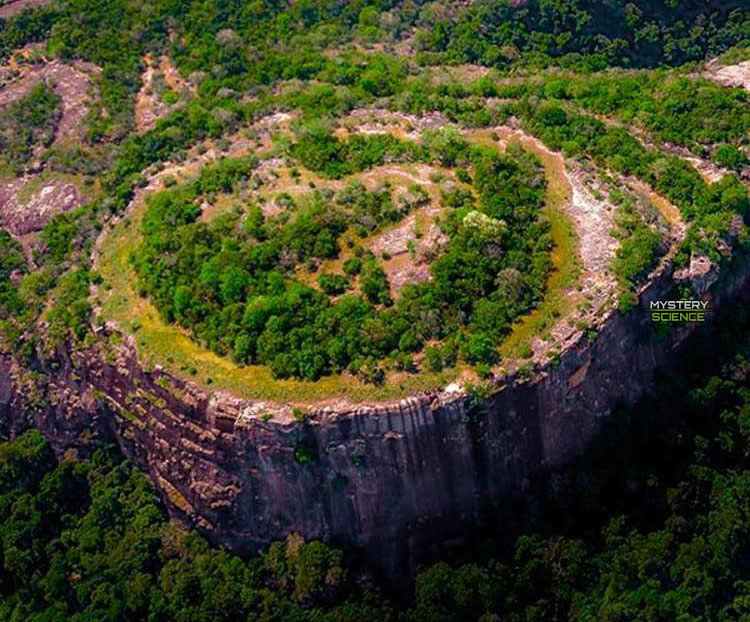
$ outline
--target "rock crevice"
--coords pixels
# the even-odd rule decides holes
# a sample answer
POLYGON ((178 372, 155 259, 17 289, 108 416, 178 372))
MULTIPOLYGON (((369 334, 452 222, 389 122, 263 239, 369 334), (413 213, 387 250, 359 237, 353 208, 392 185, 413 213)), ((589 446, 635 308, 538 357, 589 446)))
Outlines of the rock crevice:
MULTIPOLYGON (((510 494, 526 494, 532 480, 542 472, 568 463, 594 440, 607 416, 618 403, 631 403, 649 389, 655 370, 673 360, 696 325, 673 328, 666 337, 658 337, 646 308, 650 300, 669 298, 673 285, 671 270, 666 269, 641 291, 641 307, 609 315, 593 342, 582 337, 562 354, 559 363, 538 368, 533 378, 507 377, 488 398, 458 391, 425 393, 394 403, 313 410, 302 421, 263 419, 246 401, 221 393, 211 394, 157 367, 149 372, 140 367, 133 343, 124 342, 113 359, 105 343, 69 354, 56 371, 32 375, 7 355, 0 355, 0 428, 12 436, 31 424, 41 428, 59 454, 73 448, 85 453, 97 442, 115 441, 125 454, 150 473, 171 513, 204 531, 211 539, 241 552, 253 552, 292 532, 362 549, 392 577, 412 570, 430 545, 457 537, 480 523, 484 515, 510 494)), ((745 287, 745 274, 730 281, 726 278, 713 289, 714 309, 721 300, 734 297, 745 287)))

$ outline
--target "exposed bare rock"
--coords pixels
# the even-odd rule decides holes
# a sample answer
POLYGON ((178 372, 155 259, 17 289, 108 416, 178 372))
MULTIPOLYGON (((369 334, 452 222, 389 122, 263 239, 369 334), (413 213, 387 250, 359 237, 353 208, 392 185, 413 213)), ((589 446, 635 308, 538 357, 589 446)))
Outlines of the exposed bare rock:
POLYGON ((83 129, 83 121, 89 109, 91 85, 91 75, 99 72, 99 68, 90 63, 78 62, 69 65, 53 59, 53 61, 35 65, 23 65, 21 76, 14 80, 4 82, 0 87, 0 109, 20 99, 30 92, 33 87, 41 81, 45 81, 52 85, 55 92, 62 97, 62 113, 56 129, 55 143, 68 139, 77 139, 82 137, 83 129))
POLYGON ((428 263, 434 260, 444 249, 450 240, 435 223, 431 223, 425 235, 420 239, 416 245, 416 254, 420 263, 428 263))
POLYGON ((156 61, 147 56, 144 60, 146 68, 141 78, 142 86, 136 98, 135 113, 136 129, 140 132, 144 132, 154 127, 156 121, 166 116, 177 104, 171 105, 164 101, 163 96, 164 90, 169 89, 179 95, 194 94, 195 86, 182 78, 168 56, 162 56, 156 61))
POLYGON ((281 157, 274 157, 263 160, 256 168, 255 173, 263 175, 273 173, 286 166, 286 160, 281 157))
MULTIPOLYGON (((534 366, 528 374, 494 378, 487 397, 466 394, 459 383, 397 401, 358 404, 341 399, 334 405, 310 405, 303 422, 294 419, 290 403, 257 402, 206 390, 157 366, 147 371, 139 360, 134 337, 122 339, 114 325, 96 331, 102 338, 59 357, 49 375, 27 373, 10 355, 0 354, 0 431, 15 434, 32 423, 44 431, 58 454, 72 447, 86 453, 98 442, 116 442, 131 460, 148 470, 172 515, 197 527, 216 542, 244 552, 255 551, 293 532, 360 548, 380 562, 391 577, 414 570, 429 545, 459 533, 471 533, 508 494, 523 495, 540 474, 570 461, 587 449, 615 405, 632 403, 651 386, 656 368, 670 362, 695 325, 677 327, 662 339, 652 339, 654 326, 642 308, 603 316, 596 340, 572 331, 555 364, 534 366), (299 447, 304 447, 311 459, 299 461, 299 447)), ((611 206, 595 197, 582 170, 569 174, 572 198, 568 209, 584 248, 581 259, 585 285, 609 291, 615 280, 606 272, 614 251, 611 206)), ((137 190, 129 211, 169 175, 189 175, 220 154, 217 149, 191 152, 185 161, 148 172, 146 186, 137 190)), ((428 264, 406 262, 405 236, 395 228, 380 240, 401 252, 392 259, 397 285, 429 277, 428 264)), ((665 269, 639 291, 642 304, 668 296, 674 282, 665 269)), ((716 300, 736 295, 749 276, 743 274, 716 293, 716 300)), ((238 134, 230 140, 226 153, 242 153, 252 142, 238 134)), ((255 125, 269 129, 289 120, 287 113, 278 113, 255 125)), ((427 246, 440 245, 440 230, 434 226, 422 238, 427 246)), ((409 175, 414 184, 429 178, 430 169, 417 167, 409 175)), ((555 153, 559 165, 564 178, 563 157, 555 153)))
POLYGON ((142 83, 141 89, 137 96, 135 106, 135 118, 136 128, 138 132, 144 132, 154 127, 156 120, 166 115, 168 111, 168 106, 164 103, 159 95, 153 91, 152 86, 153 77, 156 70, 152 65, 148 65, 146 69, 141 77, 142 83))
POLYGON ((719 267, 706 256, 701 254, 692 254, 689 265, 675 272, 674 277, 675 281, 682 282, 689 282, 693 290, 697 295, 701 296, 706 293, 709 289, 719 278, 719 267))
POLYGON ((27 184, 36 184, 35 176, 25 176, 0 184, 0 223, 11 233, 17 236, 21 236, 41 230, 55 214, 73 209, 84 202, 82 197, 75 185, 57 179, 44 182, 25 200, 20 200, 19 195, 27 184))
POLYGON ((416 219, 413 214, 402 221, 397 225, 376 236, 368 246, 377 256, 386 253, 394 256, 408 252, 408 244, 410 240, 414 240, 415 234, 416 219))
POLYGON ((418 139, 424 130, 435 129, 450 125, 449 121, 439 112, 433 112, 422 115, 415 115, 383 109, 362 108, 353 110, 346 116, 339 120, 339 126, 343 128, 351 128, 355 131, 366 134, 375 134, 390 133, 414 140, 418 139))
POLYGON ((731 240, 735 240, 742 234, 745 229, 745 224, 743 218, 740 214, 736 214, 731 217, 729 225, 728 234, 731 240))
POLYGON ((581 280, 584 292, 604 298, 616 288, 616 281, 609 268, 620 243, 612 236, 615 209, 605 197, 598 198, 594 196, 593 176, 579 165, 573 162, 564 160, 562 155, 549 149, 539 140, 514 127, 512 123, 507 127, 493 128, 502 140, 514 138, 533 144, 535 148, 548 154, 556 160, 558 167, 570 186, 571 200, 563 207, 571 219, 579 241, 578 246, 582 267, 581 280))
MULTIPOLYGON (((568 338, 556 364, 536 364, 529 373, 493 378, 487 398, 467 394, 459 383, 397 401, 357 404, 343 399, 324 405, 309 404, 304 421, 294 419, 290 403, 246 400, 201 388, 158 367, 147 371, 139 361, 135 338, 108 339, 117 326, 98 329, 99 341, 61 357, 50 376, 30 375, 8 355, 0 355, 0 430, 14 434, 32 423, 44 431, 59 454, 71 446, 85 453, 96 442, 115 441, 134 462, 149 471, 170 512, 222 544, 242 552, 255 551, 293 532, 360 548, 379 561, 390 576, 412 571, 430 545, 458 533, 469 533, 484 521, 490 508, 510 494, 523 496, 540 473, 568 463, 587 448, 616 404, 633 402, 651 386, 656 368, 670 361, 695 326, 677 327, 662 339, 652 339, 654 327, 641 307, 603 316, 596 340, 569 329, 568 338), (298 460, 300 446, 311 458, 298 460), (49 403, 35 398, 49 394, 49 403)), ((595 197, 584 170, 575 169, 569 175, 572 199, 567 208, 584 247, 581 258, 584 284, 593 291, 611 291, 615 280, 606 273, 617 243, 611 238, 612 206, 595 197)), ((429 277, 429 265, 413 261, 408 250, 408 227, 398 226, 380 236, 381 248, 398 252, 386 264, 394 288, 429 277)), ((137 190, 130 209, 161 184, 165 175, 189 175, 220 154, 214 148, 148 173, 146 186, 137 190)), ((639 291, 642 304, 668 296, 674 282, 665 268, 639 291)), ((419 242, 427 247, 440 247, 442 233, 434 223, 419 242)), ((743 275, 717 292, 717 300, 735 295, 748 277, 743 275)), ((240 135, 232 137, 226 152, 241 153, 251 142, 240 135)), ((407 174, 416 184, 429 178, 430 168, 415 168, 407 174)), ((263 121, 268 129, 289 119, 284 112, 263 121)), ((564 179, 563 156, 555 154, 564 179)))
POLYGON ((401 262, 400 266, 398 262, 394 267, 390 267, 386 261, 385 269, 393 294, 397 295, 405 285, 415 285, 430 280, 432 276, 430 266, 424 263, 401 262))
POLYGON ((692 165, 701 175, 706 182, 711 184, 721 180, 729 171, 718 166, 711 161, 707 159, 699 157, 686 148, 678 145, 666 143, 660 148, 665 152, 674 154, 684 159, 692 165))
POLYGON ((568 176, 572 187, 572 201, 567 211, 574 220, 575 228, 579 238, 579 251, 584 269, 592 287, 597 286, 610 290, 614 285, 614 277, 606 275, 619 245, 618 241, 612 237, 611 233, 614 228, 614 207, 605 200, 596 198, 584 182, 585 172, 574 169, 568 176))
POLYGON ((265 116, 257 121, 254 125, 254 127, 261 131, 268 131, 277 129, 285 125, 293 118, 292 114, 281 111, 283 112, 278 112, 265 116))
MULTIPOLYGON (((667 271, 648 284, 641 294, 642 307, 609 316, 593 342, 581 336, 564 351, 557 364, 535 369, 531 378, 510 377, 497 380, 491 396, 477 400, 456 385, 394 402, 311 407, 304 422, 294 420, 287 404, 253 403, 218 392, 210 393, 157 367, 147 372, 139 363, 132 339, 113 347, 106 338, 86 348, 63 354, 50 375, 29 374, 8 354, 0 354, 0 431, 13 436, 32 424, 42 430, 60 456, 70 447, 85 455, 103 442, 116 442, 137 465, 149 471, 171 514, 201 530, 214 541, 240 552, 256 551, 294 531, 307 539, 332 540, 365 551, 392 579, 414 571, 431 546, 493 520, 486 512, 509 495, 528 495, 531 481, 577 457, 594 440, 617 403, 631 404, 652 384, 655 370, 680 356, 680 346, 698 325, 677 326, 663 338, 654 340, 648 302, 668 297, 674 282, 667 271), (302 445, 311 458, 303 462, 295 458, 302 445)), ((749 280, 746 273, 712 291, 714 308, 739 295, 749 280)))
MULTIPOLYGON (((226 148, 221 151, 214 147, 207 147, 205 143, 198 147, 193 148, 189 153, 187 159, 181 162, 167 162, 157 169, 151 168, 146 171, 146 184, 136 188, 133 196, 124 213, 113 217, 105 226, 95 242, 91 257, 92 261, 96 262, 101 244, 109 232, 111 227, 131 213, 134 208, 143 202, 147 194, 163 187, 164 178, 175 176, 188 176, 196 174, 201 168, 208 163, 216 160, 222 156, 235 157, 245 154, 255 145, 255 141, 248 138, 243 131, 228 136, 226 148)), ((269 140, 269 133, 292 118, 288 113, 276 113, 260 119, 254 126, 261 131, 260 139, 269 140)))
POLYGON ((734 65, 720 66, 710 62, 706 69, 705 76, 710 79, 724 86, 743 88, 750 91, 750 59, 734 65))
POLYGON ((15 15, 27 8, 32 8, 52 3, 51 0, 5 0, 0 6, 0 18, 6 19, 15 15))
POLYGON ((583 115, 593 117, 610 127, 624 128, 645 147, 650 150, 669 153, 677 156, 685 160, 700 174, 707 183, 712 184, 721 179, 731 171, 718 166, 709 159, 697 155, 684 146, 666 142, 656 143, 645 128, 632 124, 628 125, 619 120, 607 115, 594 113, 582 108, 578 110, 583 115))

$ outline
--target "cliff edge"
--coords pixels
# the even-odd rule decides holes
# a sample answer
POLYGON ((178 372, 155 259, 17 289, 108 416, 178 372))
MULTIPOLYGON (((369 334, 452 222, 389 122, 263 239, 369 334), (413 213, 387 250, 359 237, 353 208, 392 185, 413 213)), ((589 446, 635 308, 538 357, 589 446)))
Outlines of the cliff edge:
MULTIPOLYGON (((475 527, 509 494, 524 494, 538 475, 569 462, 589 445, 616 404, 633 402, 650 388, 656 370, 679 356, 680 347, 700 324, 676 325, 665 335, 659 334, 645 309, 650 301, 669 298, 675 284, 669 262, 640 292, 640 306, 607 316, 593 340, 583 335, 561 354, 560 362, 535 369, 531 377, 508 377, 484 394, 448 390, 419 394, 398 402, 341 409, 320 408, 297 420, 290 417, 270 420, 256 413, 252 403, 222 393, 210 393, 157 367, 149 372, 139 365, 132 337, 116 349, 116 355, 101 345, 59 356, 57 369, 29 371, 8 355, 0 355, 0 425, 11 437, 32 424, 42 430, 59 454, 72 450, 86 453, 99 442, 115 441, 127 457, 150 473, 171 514, 197 527, 216 542, 242 552, 253 552, 292 532, 362 550, 392 577, 414 568, 429 545, 462 536, 466 528, 475 527)), ((709 294, 714 309, 742 296, 749 275, 742 269, 718 282, 709 294)))

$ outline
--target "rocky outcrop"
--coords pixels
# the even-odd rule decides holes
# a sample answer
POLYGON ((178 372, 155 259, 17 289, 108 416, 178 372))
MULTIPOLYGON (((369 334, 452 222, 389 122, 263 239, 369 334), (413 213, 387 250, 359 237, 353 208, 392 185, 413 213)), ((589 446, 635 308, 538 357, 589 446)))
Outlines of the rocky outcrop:
POLYGON ((0 225, 11 234, 18 237, 41 231, 54 215, 71 210, 83 204, 85 200, 74 184, 54 179, 46 181, 37 180, 34 175, 25 175, 0 183, 0 225), (25 200, 19 198, 27 184, 33 189, 25 200))
POLYGON ((713 80, 723 86, 742 88, 750 91, 750 59, 733 65, 720 66, 715 60, 708 63, 704 74, 706 78, 713 80))
MULTIPOLYGON (((88 62, 78 61, 70 64, 55 60, 47 62, 27 62, 8 75, 4 73, 0 76, 0 107, 7 107, 30 93, 37 84, 46 83, 61 97, 60 117, 55 128, 55 145, 68 141, 74 141, 82 138, 85 127, 84 121, 92 99, 92 76, 98 75, 101 71, 99 67, 88 62)), ((21 51, 22 56, 27 49, 21 51)))
POLYGON ((17 14, 25 9, 44 5, 50 3, 50 0, 7 0, 3 3, 0 3, 0 18, 7 19, 17 14))
POLYGON ((686 282, 690 285, 692 289, 700 295, 704 295, 719 278, 719 270, 717 265, 713 262, 704 254, 692 254, 689 265, 673 273, 675 282, 686 282))
MULTIPOLYGON (((242 552, 254 551, 292 532, 362 549, 392 577, 410 570, 432 543, 461 536, 509 493, 524 494, 537 474, 569 462, 592 442, 615 404, 633 402, 649 388, 656 368, 670 362, 695 325, 676 327, 665 336, 658 336, 645 308, 650 300, 670 297, 674 281, 667 270, 650 282, 641 295, 641 307, 610 315, 593 341, 582 337, 564 352, 558 364, 538 369, 530 379, 508 378, 485 398, 456 391, 421 394, 396 403, 314 411, 303 421, 266 419, 245 401, 220 393, 210 394, 157 368, 148 372, 139 365, 132 341, 114 347, 103 337, 99 345, 60 356, 59 367, 31 372, 18 365, 9 355, 0 356, 0 425, 11 436, 32 423, 42 429, 59 453, 73 448, 85 453, 98 442, 114 440, 131 459, 149 472, 172 514, 195 525, 215 541, 242 552)), ((745 271, 731 279, 728 272, 714 290, 714 309, 722 299, 734 298, 745 286, 745 271)))

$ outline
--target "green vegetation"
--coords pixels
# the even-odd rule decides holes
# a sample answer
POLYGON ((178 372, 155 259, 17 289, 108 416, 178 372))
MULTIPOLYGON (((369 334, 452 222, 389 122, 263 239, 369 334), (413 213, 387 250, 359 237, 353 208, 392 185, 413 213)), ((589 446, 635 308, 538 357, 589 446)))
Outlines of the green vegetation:
POLYGON ((702 78, 690 77, 661 70, 648 72, 628 73, 606 73, 584 76, 570 76, 564 79, 553 77, 545 80, 541 85, 530 87, 530 91, 542 91, 545 97, 570 101, 590 111, 647 131, 654 140, 684 146, 699 155, 710 152, 713 146, 721 143, 742 144, 750 129, 749 94, 741 89, 728 89, 702 78))
POLYGON ((658 395, 644 399, 632 409, 615 413, 610 426, 592 450, 574 465, 554 475, 547 487, 547 503, 540 532, 519 537, 509 549, 501 545, 495 554, 486 543, 482 548, 481 561, 455 566, 440 562, 416 578, 416 606, 406 615, 406 620, 468 620, 498 619, 518 621, 577 620, 741 620, 749 614, 745 597, 749 581, 746 552, 750 542, 748 508, 750 467, 747 450, 750 376, 747 358, 747 315, 730 324, 711 345, 721 345, 724 359, 702 356, 700 343, 690 353, 691 366, 682 373, 660 378, 658 395))
MULTIPOLYGON (((393 207, 389 190, 369 193, 361 185, 349 185, 335 198, 317 190, 292 212, 266 219, 251 205, 249 225, 243 225, 238 214, 227 214, 207 224, 199 221, 198 198, 211 191, 230 191, 233 185, 250 175, 252 160, 226 160, 203 169, 197 180, 153 195, 143 221, 144 242, 134 256, 141 291, 149 295, 166 320, 179 322, 216 353, 232 355, 238 362, 268 365, 276 378, 294 377, 311 380, 346 369, 369 379, 381 379, 382 373, 370 373, 383 357, 398 359, 420 350, 424 341, 451 338, 461 343, 462 358, 471 363, 493 363, 497 361, 496 344, 507 333, 514 319, 528 310, 542 295, 549 266, 550 239, 540 214, 545 186, 539 165, 531 155, 516 150, 510 156, 454 140, 449 153, 444 149, 431 157, 472 165, 480 207, 468 202, 451 211, 443 227, 451 242, 432 265, 433 281, 406 287, 394 305, 386 275, 372 254, 344 267, 355 278, 364 297, 348 295, 334 302, 329 298, 345 292, 347 280, 343 275, 321 275, 321 292, 294 280, 294 272, 299 263, 310 267, 340 254, 339 237, 352 221, 361 235, 370 233, 384 223, 401 219, 410 204, 393 207)), ((348 153, 348 157, 329 157, 323 169, 337 176, 345 162, 361 161, 351 153, 379 152, 382 144, 429 159, 417 146, 390 138, 351 137, 345 144, 327 134, 316 137, 306 134, 304 150, 295 143, 291 150, 310 165, 310 153, 348 153)), ((383 159, 364 158, 370 167, 383 159)))
POLYGON ((728 232, 733 214, 746 216, 750 207, 747 188, 733 175, 727 175, 720 181, 709 185, 691 165, 679 157, 647 148, 624 129, 610 126, 590 116, 567 111, 557 103, 527 104, 521 108, 528 130, 542 139, 546 144, 571 156, 587 156, 623 175, 632 175, 644 181, 675 204, 681 211, 685 220, 692 222, 691 230, 681 253, 676 259, 678 263, 686 262, 690 251, 700 250, 717 261, 722 261, 716 242, 718 237, 728 232))
POLYGON ((305 543, 293 535, 284 543, 276 543, 263 555, 246 562, 221 550, 211 549, 203 539, 170 522, 146 476, 110 452, 99 450, 88 461, 66 459, 58 463, 41 435, 32 431, 0 446, 0 616, 8 622, 81 621, 135 622, 142 620, 266 620, 271 621, 339 619, 354 615, 353 602, 357 602, 358 617, 345 618, 367 620, 371 610, 366 601, 379 602, 370 592, 359 590, 340 553, 317 542, 305 543))
MULTIPOLYGON (((614 233, 620 241, 612 267, 617 278, 621 293, 621 306, 626 309, 633 300, 633 291, 655 265, 658 259, 663 253, 665 242, 657 227, 647 221, 655 219, 654 213, 658 211, 645 196, 612 188, 609 193, 609 201, 618 207, 616 218, 617 229, 614 233)), ((668 226, 667 222, 661 226, 668 226)))
MULTIPOLYGON (((666 67, 715 55, 747 40, 748 9, 738 1, 717 7, 696 2, 565 3, 480 1, 466 5, 315 1, 289 5, 227 1, 220 6, 201 0, 186 3, 64 0, 49 8, 35 8, 0 23, 0 54, 48 37, 46 53, 66 61, 79 58, 97 63, 103 71, 95 75, 97 98, 89 114, 86 145, 54 147, 41 158, 51 170, 96 176, 97 196, 86 209, 55 217, 44 231, 45 249, 35 257, 45 274, 36 279, 29 317, 42 310, 36 299, 67 270, 72 282, 89 279, 91 245, 106 216, 124 210, 146 170, 169 159, 179 161, 193 144, 211 139, 218 142, 270 112, 293 111, 296 141, 279 148, 308 169, 334 179, 384 163, 430 160, 455 169, 457 177, 469 183, 475 156, 462 153, 461 140, 447 132, 424 133, 425 147, 387 135, 352 135, 344 141, 330 131, 337 118, 357 107, 374 106, 418 114, 437 111, 463 127, 490 127, 514 116, 549 145, 625 175, 636 175, 679 206, 691 229, 677 261, 685 264, 692 252, 704 252, 717 261, 724 261, 722 239, 733 235, 732 217, 747 211, 747 192, 734 176, 710 187, 685 160, 642 145, 626 126, 635 126, 647 140, 674 142, 739 173, 746 164, 747 94, 666 67), (168 55, 183 78, 196 88, 196 96, 180 103, 148 133, 134 134, 133 106, 146 56, 168 55), (467 67, 468 78, 433 79, 432 65, 476 62, 495 69, 485 76, 467 67), (591 73, 610 67, 659 67, 652 71, 591 73), (581 107, 624 125, 616 128, 578 112, 581 107), (414 58, 395 53, 404 46, 416 49, 414 58), (565 71, 540 71, 553 64, 565 71)), ((177 321, 211 349, 244 362, 274 363, 279 377, 317 378, 341 370, 378 366, 383 358, 403 362, 430 340, 454 340, 462 357, 492 362, 497 355, 476 347, 486 336, 498 342, 512 333, 504 352, 517 351, 569 307, 564 293, 538 309, 547 276, 556 292, 570 284, 576 271, 570 260, 561 265, 558 287, 554 261, 573 255, 559 250, 571 237, 563 222, 551 221, 551 235, 515 225, 502 234, 509 251, 496 267, 518 269, 527 281, 519 302, 499 311, 498 292, 479 282, 457 283, 456 269, 472 269, 458 257, 473 250, 460 234, 472 228, 446 221, 452 245, 431 270, 455 290, 432 284, 405 291, 394 301, 378 258, 346 258, 347 286, 342 274, 324 275, 317 288, 301 285, 310 309, 329 308, 353 300, 373 324, 377 344, 369 349, 327 341, 339 319, 331 318, 327 328, 298 335, 291 359, 282 355, 279 342, 245 326, 238 305, 268 291, 240 292, 256 285, 256 259, 240 262, 195 310, 185 290, 168 280, 143 287, 144 293, 161 296, 156 304, 166 319, 177 321), (458 305, 450 317, 432 312, 442 303, 458 305), (538 241, 522 261, 516 254, 533 237, 538 241)), ((273 256, 280 249, 292 252, 291 264, 309 270, 339 252, 342 227, 353 224, 359 237, 397 219, 404 209, 370 193, 353 191, 340 207, 348 220, 321 224, 321 198, 298 223, 266 223, 259 206, 243 220, 239 237, 270 253, 260 272, 279 272, 288 285, 297 278, 273 256)), ((656 239, 648 227, 637 227, 621 250, 616 268, 625 287, 632 287, 655 260, 656 239)), ((55 108, 49 93, 25 109, 40 122, 11 150, 19 164, 38 145, 47 142, 55 108)), ((59 338, 80 337, 87 304, 70 296, 87 292, 84 283, 66 289, 63 305, 80 310, 72 318, 64 307, 52 317, 63 318, 59 338)), ((211 234, 209 253, 221 263, 235 251, 221 246, 233 223, 222 218, 211 234)), ((459 215, 472 198, 455 192, 444 199, 459 215)))
POLYGON ((61 99, 48 84, 40 83, 33 87, 29 93, 10 106, 9 114, 0 120, 0 154, 17 172, 33 157, 35 147, 48 147, 54 139, 56 125, 61 113, 61 99))
POLYGON ((102 247, 102 260, 97 267, 101 275, 102 317, 116 322, 126 330, 131 330, 133 322, 137 322, 137 333, 139 356, 146 364, 161 364, 178 374, 190 374, 195 381, 202 382, 205 375, 214 379, 214 384, 237 395, 253 399, 283 400, 292 395, 301 402, 314 402, 333 396, 343 396, 356 400, 390 399, 442 385, 454 377, 457 369, 442 373, 401 374, 397 381, 378 386, 364 384, 352 375, 325 376, 314 382, 274 379, 269 369, 263 366, 242 366, 201 346, 176 325, 165 323, 155 308, 145 299, 138 296, 135 286, 138 280, 129 257, 136 252, 141 242, 141 221, 147 206, 139 205, 129 218, 120 222, 106 238, 102 247), (196 376, 196 364, 200 365, 202 373, 196 376))
MULTIPOLYGON (((748 457, 750 398, 750 365, 742 352, 747 352, 746 317, 735 316, 716 343, 724 344, 721 358, 691 357, 693 368, 661 379, 658 394, 612 415, 611 424, 591 451, 574 465, 553 475, 546 490, 544 520, 537 530, 507 541, 517 510, 506 510, 472 561, 455 565, 443 560, 424 570, 413 585, 399 584, 397 603, 375 588, 339 550, 292 536, 251 560, 238 559, 169 522, 146 477, 108 452, 96 451, 90 460, 55 460, 41 436, 33 431, 0 445, 0 608, 4 620, 29 622, 45 620, 258 620, 426 622, 500 619, 524 622, 569 619, 655 620, 738 620, 747 615, 750 478, 748 457), (703 369, 721 369, 714 376, 703 369)), ((301 463, 311 459, 306 446, 298 445, 295 455, 301 463)), ((697 343, 694 353, 709 353, 697 343)))
POLYGON ((550 258, 552 267, 544 297, 535 309, 521 318, 513 327, 511 333, 501 346, 500 351, 503 357, 517 356, 521 349, 527 348, 530 339, 550 328, 552 324, 574 307, 574 299, 573 286, 580 272, 578 242, 565 207, 572 198, 571 187, 565 172, 564 163, 541 145, 527 138, 520 140, 520 145, 538 157, 544 164, 547 189, 543 211, 544 216, 550 224, 550 237, 553 243, 550 258))
POLYGON ((18 293, 11 280, 11 276, 15 273, 19 278, 26 270, 26 264, 19 245, 5 230, 0 230, 0 317, 7 318, 20 310, 21 304, 18 293))
MULTIPOLYGON (((748 237, 737 216, 750 217, 747 185, 750 95, 700 78, 700 61, 722 53, 725 63, 747 58, 750 27, 748 2, 484 0, 463 3, 308 0, 293 3, 195 0, 61 0, 0 21, 0 59, 31 43, 44 42, 48 57, 95 62, 93 99, 82 144, 52 143, 62 107, 51 83, 40 83, 0 114, 2 176, 19 175, 38 159, 50 174, 76 175, 91 189, 89 205, 54 217, 25 247, 0 230, 0 345, 40 374, 54 368, 63 349, 89 341, 94 303, 135 334, 140 356, 157 362, 240 394, 251 387, 267 399, 386 398, 444 384, 470 366, 483 378, 501 357, 531 357, 532 343, 581 300, 574 290, 577 265, 571 224, 558 216, 570 192, 541 146, 497 152, 495 126, 517 122, 549 147, 588 162, 614 179, 636 178, 676 205, 689 233, 675 260, 682 265, 699 252, 728 268, 727 246, 743 247, 748 237), (221 149, 230 134, 248 138, 248 153, 261 149, 255 121, 278 112, 290 112, 292 135, 271 136, 273 155, 295 160, 306 180, 330 180, 331 187, 283 197, 279 213, 249 200, 201 220, 202 199, 231 195, 252 181, 261 153, 208 165, 191 181, 169 177, 168 190, 149 195, 145 209, 120 221, 102 247, 111 262, 92 272, 93 243, 109 216, 122 214, 136 192, 165 161, 182 162, 192 147, 221 149), (396 292, 389 281, 387 253, 366 251, 366 240, 439 200, 443 212, 437 224, 447 243, 430 257, 429 280, 396 292), (160 90, 171 113, 147 133, 135 133, 134 106, 146 57, 168 56, 196 96, 160 90), (342 133, 336 121, 357 108, 442 116, 463 129, 422 131, 422 143, 387 134, 342 133), (412 185, 405 201, 388 187, 338 180, 379 167, 426 165, 455 173, 437 198, 412 185), (686 150, 733 173, 710 184, 681 154, 686 150), (393 386, 383 386, 387 371, 395 371, 393 386)), ((748 618, 748 362, 741 357, 705 380, 670 379, 659 398, 613 416, 614 430, 572 470, 553 475, 540 534, 507 542, 495 532, 472 564, 433 566, 418 577, 411 602, 390 603, 333 548, 292 538, 249 561, 218 551, 169 523, 145 478, 108 452, 57 462, 37 433, 0 445, 0 615, 6 620, 266 620, 443 622, 477 620, 730 620, 748 618)), ((663 250, 662 232, 628 196, 614 197, 619 248, 612 267, 627 301, 663 250)), ((294 457, 305 464, 315 455, 301 442, 294 457)))
POLYGON ((627 288, 631 288, 643 278, 654 265, 661 243, 661 239, 659 235, 646 226, 637 226, 634 230, 630 231, 628 236, 622 240, 621 245, 618 249, 614 265, 614 269, 622 285, 627 288))
POLYGON ((49 8, 38 8, 38 9, 22 11, 18 16, 8 20, 0 19, 0 61, 5 61, 13 51, 27 44, 43 41, 48 36, 52 26, 58 17, 57 11, 49 8))
POLYGON ((291 153, 302 165, 311 170, 335 178, 366 170, 383 163, 387 159, 391 161, 401 161, 417 159, 420 155, 419 150, 412 143, 400 140, 388 134, 369 136, 354 134, 345 143, 331 135, 329 130, 324 124, 312 123, 301 128, 299 140, 292 146, 291 153))
POLYGON ((505 67, 522 58, 533 67, 554 62, 563 66, 601 68, 611 65, 649 67, 661 64, 678 64, 701 59, 747 39, 747 12, 743 2, 722 3, 722 11, 713 11, 711 5, 697 0, 643 2, 619 0, 603 4, 594 0, 575 0, 563 3, 550 3, 543 0, 531 0, 520 5, 512 3, 479 1, 459 13, 458 20, 448 7, 420 12, 420 18, 426 21, 419 26, 415 39, 418 48, 435 61, 469 62, 505 67))
POLYGON ((741 171, 746 165, 750 164, 750 160, 744 152, 732 145, 722 144, 715 149, 712 155, 712 160, 719 166, 731 169, 735 171, 741 171))

